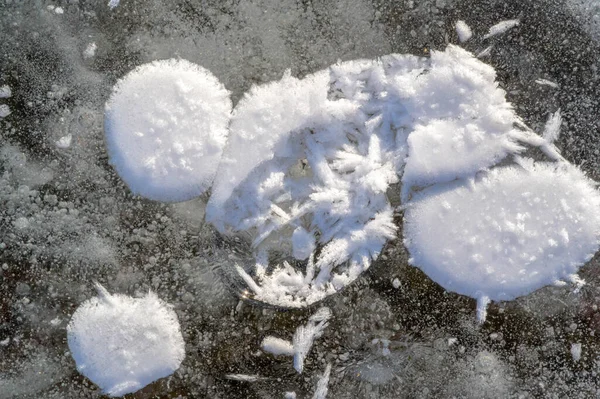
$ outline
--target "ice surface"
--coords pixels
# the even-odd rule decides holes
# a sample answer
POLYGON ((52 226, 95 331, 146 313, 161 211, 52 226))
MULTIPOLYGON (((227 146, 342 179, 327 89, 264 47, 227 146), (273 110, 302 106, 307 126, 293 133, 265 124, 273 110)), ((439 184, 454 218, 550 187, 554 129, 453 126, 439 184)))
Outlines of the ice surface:
POLYGON ((184 343, 177 316, 170 307, 151 292, 140 299, 118 294, 111 295, 103 287, 98 286, 98 296, 85 301, 75 312, 67 328, 69 348, 80 372, 96 384, 109 396, 119 396, 136 391, 156 380, 172 374, 180 365, 185 356, 184 343))
POLYGON ((598 249, 600 236, 600 197, 592 182, 577 168, 565 163, 534 163, 530 161, 521 165, 493 169, 480 177, 430 187, 415 195, 405 214, 404 232, 406 245, 411 255, 411 263, 420 267, 430 277, 446 289, 476 298, 484 302, 488 300, 510 300, 561 280, 570 280, 579 267, 589 260, 598 249))
POLYGON ((460 20, 456 22, 455 27, 460 43, 468 41, 472 36, 472 32, 470 27, 464 21, 460 20))
POLYGON ((212 183, 226 140, 231 108, 229 93, 218 80, 208 70, 184 60, 171 59, 154 62, 140 66, 121 79, 116 85, 105 109, 105 132, 110 161, 133 192, 154 200, 167 201, 184 201, 199 195, 208 189, 212 183))

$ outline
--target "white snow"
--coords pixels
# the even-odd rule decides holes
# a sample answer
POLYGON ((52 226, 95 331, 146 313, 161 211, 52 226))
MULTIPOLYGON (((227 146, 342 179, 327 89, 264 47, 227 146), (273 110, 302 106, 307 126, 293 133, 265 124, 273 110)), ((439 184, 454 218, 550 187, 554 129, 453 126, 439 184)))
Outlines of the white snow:
POLYGON ((285 399, 296 399, 297 397, 296 393, 294 392, 286 392, 284 396, 285 399))
POLYGON ((121 0, 109 0, 108 5, 109 8, 113 9, 119 5, 120 1, 121 0))
POLYGON ((121 79, 115 86, 105 110, 105 132, 110 161, 133 192, 154 200, 167 201, 184 201, 199 195, 206 191, 211 185, 226 142, 231 109, 229 93, 218 80, 208 70, 184 60, 171 59, 154 62, 140 66, 121 79))
POLYGON ((459 40, 462 43, 468 41, 472 36, 472 31, 470 27, 464 21, 460 20, 456 22, 455 27, 459 40))
POLYGON ((293 339, 294 361, 294 367, 298 373, 302 373, 305 359, 313 345, 315 339, 320 338, 328 324, 328 321, 331 316, 331 311, 328 307, 323 307, 310 317, 306 325, 300 325, 296 330, 293 339))
POLYGON ((520 22, 517 18, 512 20, 508 20, 502 21, 490 27, 488 33, 482 38, 486 39, 490 37, 502 34, 516 26, 518 26, 520 22))
POLYGON ((405 244, 411 255, 410 262, 420 268, 432 279, 447 289, 479 299, 479 319, 485 319, 485 305, 490 300, 510 300, 561 280, 572 280, 579 267, 589 260, 598 249, 600 236, 600 197, 592 182, 577 168, 566 163, 534 163, 528 160, 520 160, 520 165, 493 169, 479 177, 431 186, 416 194, 406 210, 404 225, 405 244))
POLYGON ((64 14, 64 9, 61 7, 56 7, 54 10, 55 13, 60 15, 64 14))
POLYGON ((12 96, 12 92, 9 86, 7 85, 5 85, 0 87, 0 98, 8 98, 12 96))
POLYGON ((289 341, 279 338, 271 336, 268 336, 263 339, 261 346, 262 350, 266 352, 276 355, 281 355, 294 356, 294 349, 293 344, 289 341))
POLYGON ((571 349, 570 351, 574 362, 578 362, 580 360, 582 351, 582 344, 580 343, 575 343, 571 345, 571 349))
POLYGON ((154 293, 150 292, 145 297, 135 298, 118 294, 111 295, 98 284, 98 296, 85 301, 75 312, 67 328, 69 347, 79 371, 102 389, 104 393, 110 396, 119 396, 136 391, 156 380, 172 374, 180 365, 185 356, 184 343, 177 316, 171 307, 158 298, 154 293))

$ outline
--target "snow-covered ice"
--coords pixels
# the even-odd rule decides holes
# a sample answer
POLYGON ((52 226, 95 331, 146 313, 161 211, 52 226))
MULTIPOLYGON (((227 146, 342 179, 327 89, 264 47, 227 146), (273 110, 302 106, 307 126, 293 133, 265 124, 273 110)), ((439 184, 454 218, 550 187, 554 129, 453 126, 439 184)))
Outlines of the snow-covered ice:
MULTIPOLYGON (((410 262, 423 270, 428 276, 448 290, 479 299, 481 308, 490 300, 510 300, 561 280, 572 281, 577 270, 595 254, 600 242, 600 196, 593 183, 576 167, 563 162, 547 163, 523 160, 521 165, 495 168, 478 177, 432 186, 417 193, 408 206, 405 215, 404 227, 405 243, 411 255, 410 262)), ((485 312, 479 318, 485 318, 485 312)))
POLYGON ((184 343, 176 313, 168 305, 151 292, 140 298, 135 298, 118 294, 110 294, 98 284, 98 296, 85 301, 75 312, 67 328, 68 336, 68 344, 79 371, 102 389, 108 396, 118 396, 137 391, 155 380, 168 376, 178 369, 185 356, 184 343))
POLYGON ((105 132, 110 161, 133 192, 154 200, 167 201, 184 201, 204 193, 211 185, 226 142, 231 109, 229 93, 214 75, 205 69, 185 60, 170 59, 154 62, 140 66, 118 81, 105 107, 105 132))

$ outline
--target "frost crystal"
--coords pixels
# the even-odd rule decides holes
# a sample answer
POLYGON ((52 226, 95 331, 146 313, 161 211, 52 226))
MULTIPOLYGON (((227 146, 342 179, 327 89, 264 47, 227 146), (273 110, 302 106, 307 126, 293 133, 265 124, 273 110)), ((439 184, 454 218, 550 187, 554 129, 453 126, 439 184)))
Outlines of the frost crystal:
POLYGON ((184 342, 177 317, 174 311, 154 294, 150 292, 142 298, 134 298, 117 294, 111 295, 102 287, 98 285, 99 295, 83 303, 75 312, 67 328, 69 346, 79 371, 102 389, 108 396, 118 396, 137 391, 153 381, 170 375, 178 368, 185 356, 184 342))
POLYGON ((323 307, 318 310, 315 314, 310 317, 306 325, 301 325, 297 328, 293 338, 294 362, 294 367, 298 373, 302 373, 303 369, 304 361, 312 346, 315 339, 320 338, 328 324, 328 321, 331 316, 331 312, 329 308, 323 307))
POLYGON ((128 74, 117 83, 106 106, 105 115, 105 131, 110 160, 121 177, 134 193, 156 200, 165 201, 185 201, 203 193, 211 186, 226 140, 231 108, 229 93, 209 71, 188 61, 171 59, 143 65, 128 74))

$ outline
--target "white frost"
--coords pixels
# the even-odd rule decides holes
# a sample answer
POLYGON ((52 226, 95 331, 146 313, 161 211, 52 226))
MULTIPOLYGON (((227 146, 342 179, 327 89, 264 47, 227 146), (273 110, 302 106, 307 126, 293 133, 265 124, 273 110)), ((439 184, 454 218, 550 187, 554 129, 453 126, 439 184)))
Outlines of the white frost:
POLYGON ((56 147, 63 149, 69 148, 71 145, 72 139, 72 135, 70 134, 67 135, 62 137, 58 140, 55 143, 56 147))
POLYGON ((121 0, 109 0, 108 5, 109 8, 113 9, 119 5, 120 1, 121 0))
POLYGON ((468 41, 472 36, 472 30, 464 21, 460 20, 456 22, 455 27, 460 43, 468 41))
POLYGON ((484 39, 486 39, 490 37, 502 34, 514 27, 519 25, 520 21, 516 19, 512 19, 514 20, 508 20, 502 21, 492 26, 484 37, 484 39))
POLYGON ((170 306, 159 299, 155 294, 150 292, 145 297, 135 298, 118 294, 111 295, 98 284, 98 296, 85 301, 75 312, 67 328, 69 348, 80 372, 101 388, 108 396, 119 396, 136 391, 156 380, 172 374, 180 365, 185 356, 184 343, 177 316, 170 306))
POLYGON ((543 138, 550 144, 554 143, 558 139, 562 122, 562 117, 559 109, 553 114, 551 114, 545 126, 543 134, 543 138))
POLYGON ((535 80, 535 83, 539 85, 543 85, 551 87, 557 89, 555 88, 559 88, 559 85, 556 83, 546 79, 539 79, 535 80))
POLYGON ((0 105, 0 118, 2 118, 6 117, 11 114, 11 111, 9 106, 5 104, 1 104, 3 105, 0 105))
POLYGON ((330 308, 322 307, 313 315, 309 319, 306 325, 301 325, 297 328, 293 338, 294 360, 294 367, 298 373, 302 373, 305 359, 311 348, 315 339, 320 338, 328 324, 328 321, 331 316, 330 308))
POLYGON ((116 84, 105 110, 105 132, 110 161, 133 192, 154 200, 167 201, 184 201, 199 195, 206 191, 211 185, 226 142, 231 108, 229 93, 218 80, 208 70, 184 60, 173 59, 154 62, 140 66, 128 74, 116 84))
POLYGON ((318 380, 316 388, 312 399, 325 399, 327 395, 328 391, 329 380, 332 366, 328 363, 324 372, 320 379, 318 380))
POLYGON ((90 42, 92 43, 89 43, 83 52, 83 57, 86 59, 92 58, 95 56, 97 48, 97 46, 95 42, 90 42))

